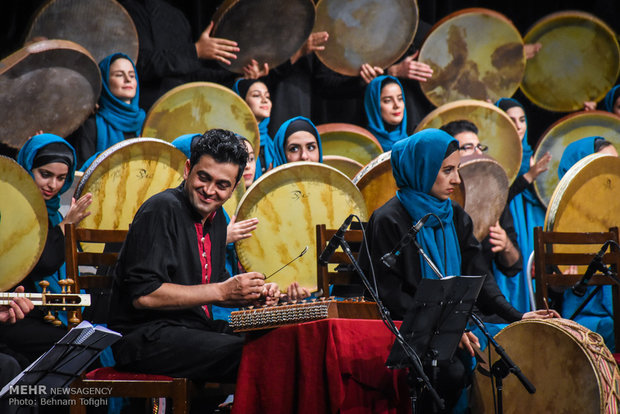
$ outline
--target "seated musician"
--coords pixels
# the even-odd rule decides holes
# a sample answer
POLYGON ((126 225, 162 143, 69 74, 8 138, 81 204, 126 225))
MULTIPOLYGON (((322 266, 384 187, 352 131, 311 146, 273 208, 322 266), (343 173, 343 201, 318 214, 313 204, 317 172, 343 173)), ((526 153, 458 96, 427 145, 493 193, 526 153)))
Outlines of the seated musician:
POLYGON ((281 125, 275 136, 274 141, 273 164, 274 168, 290 162, 303 161, 322 162, 323 158, 320 136, 312 121, 304 117, 299 116, 288 120, 281 125))
POLYGON ((118 259, 111 303, 110 327, 121 332, 125 336, 113 347, 118 368, 138 372, 183 377, 198 381, 235 381, 244 338, 232 333, 226 322, 212 319, 211 304, 238 306, 261 301, 271 305, 277 302, 279 294, 277 285, 264 282, 264 275, 254 272, 229 277, 224 267, 226 239, 226 225, 222 205, 232 194, 242 175, 248 156, 244 144, 230 131, 216 129, 208 131, 192 145, 191 157, 185 164, 184 181, 179 187, 166 190, 152 197, 141 206, 134 218, 118 259))
MULTIPOLYGON (((65 246, 64 233, 64 225, 68 223, 78 223, 90 213, 86 210, 92 200, 92 195, 88 193, 73 203, 64 218, 59 211, 61 194, 67 191, 72 185, 75 169, 75 153, 71 145, 62 138, 52 134, 38 134, 29 139, 23 146, 18 154, 17 161, 32 177, 46 204, 48 219, 48 233, 43 251, 37 263, 26 278, 22 282, 26 292, 36 293, 43 291, 38 282, 45 281, 49 283, 48 291, 60 294, 61 288, 58 281, 64 277, 65 246)), ((58 327, 44 321, 45 314, 41 309, 36 309, 23 318, 12 324, 0 326, 0 339, 12 351, 24 368, 45 352, 66 333, 66 326, 62 326, 58 327)), ((61 313, 59 317, 66 325, 66 320, 61 313)))
MULTIPOLYGON (((480 245, 473 235, 473 224, 471 219, 459 205, 448 199, 460 181, 458 170, 460 158, 458 141, 445 132, 437 129, 427 129, 395 144, 392 150, 392 170, 399 189, 396 196, 374 212, 369 220, 366 241, 377 279, 379 295, 394 319, 402 319, 412 303, 418 284, 422 278, 436 278, 428 265, 421 260, 414 246, 410 244, 403 248, 392 268, 388 268, 379 260, 382 256, 391 251, 408 231, 411 226, 428 213, 434 213, 439 217, 445 230, 445 240, 438 220, 431 216, 416 237, 423 248, 444 275, 489 275, 490 271, 481 253, 480 245)), ((476 303, 479 308, 487 313, 493 312, 510 322, 526 318, 547 318, 559 315, 551 311, 536 311, 523 314, 512 307, 506 300, 492 278, 487 277, 476 303)), ((447 402, 446 412, 450 412, 465 385, 465 369, 462 361, 456 356, 451 362, 439 366, 438 392, 447 402)), ((460 346, 473 356, 472 342, 477 343, 477 338, 469 331, 463 335, 460 346)), ((430 399, 423 396, 421 412, 430 412, 430 399)), ((368 269, 370 264, 364 255, 359 255, 362 268, 368 269)))
MULTIPOLYGON (((488 236, 481 241, 482 252, 489 269, 492 269, 497 283, 504 295, 513 306, 522 311, 529 311, 529 295, 524 274, 520 281, 512 279, 523 270, 523 260, 518 247, 517 236, 514 226, 511 212, 506 205, 497 223, 490 227, 488 236)), ((488 147, 480 143, 478 135, 479 131, 475 124, 466 120, 457 120, 442 126, 441 129, 454 137, 459 143, 459 152, 461 157, 479 155, 487 151, 488 147)), ((493 319, 496 323, 505 323, 505 321, 493 319)))

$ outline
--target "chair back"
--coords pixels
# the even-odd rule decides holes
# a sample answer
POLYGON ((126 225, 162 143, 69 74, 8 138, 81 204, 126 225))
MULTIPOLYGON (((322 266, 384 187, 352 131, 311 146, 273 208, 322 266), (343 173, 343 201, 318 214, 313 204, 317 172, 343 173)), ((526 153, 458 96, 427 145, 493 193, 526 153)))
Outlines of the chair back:
MULTIPOLYGON (((330 297, 330 285, 349 285, 353 281, 359 279, 355 271, 347 269, 332 269, 333 265, 345 267, 351 263, 347 255, 342 250, 338 249, 329 260, 327 265, 320 264, 317 256, 317 287, 319 290, 320 296, 330 297)), ((339 229, 327 229, 324 224, 318 224, 316 227, 317 255, 324 250, 328 243, 339 229)), ((359 255, 359 250, 363 240, 363 234, 362 230, 351 229, 344 234, 344 238, 349 244, 355 258, 359 255)))

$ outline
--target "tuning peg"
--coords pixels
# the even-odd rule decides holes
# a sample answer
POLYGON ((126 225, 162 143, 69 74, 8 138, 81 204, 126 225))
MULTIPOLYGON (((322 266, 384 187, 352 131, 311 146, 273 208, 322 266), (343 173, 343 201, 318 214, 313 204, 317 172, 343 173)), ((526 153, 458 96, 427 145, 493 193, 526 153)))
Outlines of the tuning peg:
POLYGON ((55 320, 51 322, 54 326, 61 326, 62 324, 62 323, 59 319, 55 318, 55 320))
POLYGON ((65 281, 66 281, 67 291, 66 293, 70 294, 72 286, 74 286, 75 282, 74 280, 70 278, 66 278, 65 281))
POLYGON ((47 293, 47 288, 48 288, 50 284, 47 280, 43 280, 39 282, 39 286, 43 287, 42 288, 42 292, 43 294, 47 293))
POLYGON ((58 282, 58 283, 61 287, 61 292, 62 294, 66 294, 67 283, 66 279, 60 279, 58 282))
POLYGON ((54 319, 55 321, 56 319, 53 314, 52 316, 51 310, 50 312, 49 309, 47 315, 44 316, 44 320, 49 323, 53 323, 54 319))
POLYGON ((74 325, 78 325, 80 323, 80 319, 77 316, 77 311, 72 311, 70 312, 71 316, 68 320, 68 322, 74 325))

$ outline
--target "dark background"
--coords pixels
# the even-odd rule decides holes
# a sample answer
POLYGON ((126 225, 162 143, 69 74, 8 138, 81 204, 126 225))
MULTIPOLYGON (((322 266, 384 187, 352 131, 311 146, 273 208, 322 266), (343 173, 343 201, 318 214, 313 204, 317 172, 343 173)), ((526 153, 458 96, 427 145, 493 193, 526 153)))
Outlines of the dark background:
MULTIPOLYGON (((449 14, 455 11, 471 7, 481 7, 495 10, 509 17, 521 33, 525 34, 536 21, 550 13, 565 10, 579 10, 591 13, 606 22, 616 33, 620 33, 620 0, 463 0, 419 0, 420 19, 432 24, 449 14)), ((46 0, 0 0, 0 55, 0 59, 21 47, 31 20, 39 7, 44 4, 46 0)), ((193 29, 196 39, 208 24, 213 13, 222 1, 218 0, 166 0, 184 11, 193 29)), ((514 97, 525 104, 529 122, 529 139, 533 145, 543 133, 547 127, 566 114, 548 112, 533 105, 518 91, 514 97)))

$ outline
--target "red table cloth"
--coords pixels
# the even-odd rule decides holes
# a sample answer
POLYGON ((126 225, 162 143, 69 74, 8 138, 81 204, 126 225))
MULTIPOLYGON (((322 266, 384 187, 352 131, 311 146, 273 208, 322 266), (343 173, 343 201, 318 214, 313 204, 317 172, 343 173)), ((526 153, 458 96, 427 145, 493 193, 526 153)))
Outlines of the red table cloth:
POLYGON ((380 320, 327 319, 317 321, 282 327, 262 334, 249 334, 244 347, 236 388, 233 414, 294 413, 407 413, 411 411, 405 371, 387 369, 385 362, 395 338, 380 320))

